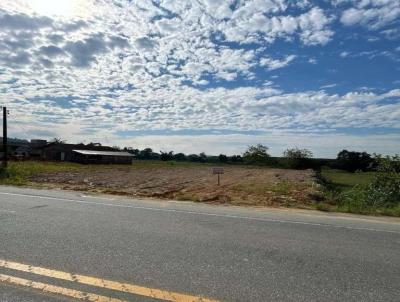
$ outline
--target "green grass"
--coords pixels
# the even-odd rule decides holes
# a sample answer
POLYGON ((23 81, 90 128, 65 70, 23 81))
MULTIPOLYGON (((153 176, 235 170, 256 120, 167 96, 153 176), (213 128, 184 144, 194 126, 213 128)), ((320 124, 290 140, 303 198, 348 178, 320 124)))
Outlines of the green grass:
POLYGON ((351 173, 346 171, 330 169, 322 169, 321 174, 324 180, 329 184, 336 189, 341 191, 350 189, 355 186, 359 186, 368 185, 373 179, 377 172, 361 172, 351 173))
POLYGON ((13 185, 26 185, 29 181, 29 177, 35 174, 40 173, 58 172, 67 171, 71 171, 76 170, 82 168, 82 166, 77 164, 66 162, 52 162, 30 161, 22 161, 14 162, 9 162, 7 170, 2 172, 0 179, 0 184, 13 185))
POLYGON ((366 188, 373 180, 377 173, 378 172, 362 172, 352 173, 340 170, 324 169, 321 172, 322 179, 325 186, 324 196, 325 194, 326 201, 315 204, 315 208, 322 211, 333 211, 369 215, 383 215, 400 217, 400 204, 396 205, 378 206, 372 206, 366 202, 368 198, 367 194, 369 194, 366 188))

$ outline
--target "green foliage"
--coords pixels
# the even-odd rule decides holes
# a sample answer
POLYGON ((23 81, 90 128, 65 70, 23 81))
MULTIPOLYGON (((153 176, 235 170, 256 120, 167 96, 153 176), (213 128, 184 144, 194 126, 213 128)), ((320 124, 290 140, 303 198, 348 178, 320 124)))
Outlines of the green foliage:
POLYGON ((335 189, 342 190, 347 190, 352 188, 358 185, 366 185, 370 184, 375 177, 377 172, 359 172, 351 173, 346 171, 334 169, 323 168, 321 171, 321 174, 324 180, 335 189))
POLYGON ((219 161, 222 163, 227 163, 228 161, 228 157, 226 155, 222 154, 221 153, 218 157, 219 161))
POLYGON ((178 153, 173 155, 173 159, 177 161, 183 161, 187 159, 185 154, 183 153, 178 153))
POLYGON ((337 168, 351 172, 354 172, 359 170, 364 171, 371 170, 374 166, 375 162, 371 155, 365 152, 359 152, 343 150, 338 153, 335 165, 337 168))
POLYGON ((249 146, 247 150, 244 152, 243 157, 246 162, 251 163, 266 163, 270 157, 268 153, 269 148, 261 144, 256 144, 258 145, 249 146))
MULTIPOLYGON (((365 214, 380 214, 400 216, 400 173, 398 168, 400 167, 400 158, 398 155, 391 157, 389 156, 383 157, 377 154, 374 159, 376 163, 376 172, 372 173, 361 172, 356 173, 336 172, 329 177, 325 177, 328 185, 327 197, 332 203, 336 204, 336 209, 340 211, 347 212, 365 214), (368 176, 363 178, 358 176, 368 176), (357 181, 359 183, 354 185, 357 181)), ((325 176, 323 171, 322 176, 325 176)))
POLYGON ((287 149, 283 152, 283 156, 286 158, 291 159, 308 159, 313 157, 313 153, 310 150, 306 149, 300 149, 296 147, 295 148, 291 148, 287 149))
POLYGON ((397 204, 400 204, 400 172, 397 170, 400 165, 400 158, 398 155, 393 157, 387 156, 388 157, 376 156, 377 168, 378 173, 366 190, 367 196, 366 201, 373 206, 389 206, 397 204))
POLYGON ((312 163, 311 159, 313 156, 312 152, 310 150, 306 149, 293 148, 289 148, 283 152, 283 156, 285 159, 285 166, 289 168, 296 169, 301 169, 310 168, 312 167, 312 163))
POLYGON ((234 155, 229 157, 229 162, 234 163, 239 163, 243 162, 243 160, 242 156, 238 155, 234 155))
POLYGON ((173 159, 174 158, 174 154, 173 151, 167 152, 160 151, 160 159, 163 161, 168 161, 173 159))

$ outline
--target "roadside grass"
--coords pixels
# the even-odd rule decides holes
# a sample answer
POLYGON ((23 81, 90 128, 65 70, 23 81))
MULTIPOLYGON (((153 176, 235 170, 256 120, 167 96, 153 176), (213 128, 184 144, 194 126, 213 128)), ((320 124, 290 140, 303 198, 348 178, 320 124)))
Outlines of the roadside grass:
POLYGON ((199 202, 201 201, 200 197, 193 193, 185 192, 180 192, 175 196, 174 200, 175 199, 179 201, 188 201, 199 202))
POLYGON ((377 172, 358 172, 352 173, 344 171, 331 169, 321 169, 320 179, 323 185, 325 200, 314 205, 317 210, 350 213, 366 215, 383 215, 400 217, 400 204, 395 205, 391 204, 383 205, 372 205, 367 202, 369 193, 367 189, 378 174, 377 172))
POLYGON ((10 161, 6 170, 2 170, 0 178, 0 184, 7 185, 25 185, 29 183, 29 177, 35 174, 40 173, 58 172, 67 171, 73 171, 82 168, 82 166, 77 164, 66 162, 52 162, 30 161, 10 161))
POLYGON ((347 190, 352 188, 355 186, 364 185, 368 185, 373 179, 376 175, 376 172, 358 172, 352 173, 340 170, 326 168, 321 170, 321 175, 326 182, 331 185, 337 189, 342 190, 347 190))

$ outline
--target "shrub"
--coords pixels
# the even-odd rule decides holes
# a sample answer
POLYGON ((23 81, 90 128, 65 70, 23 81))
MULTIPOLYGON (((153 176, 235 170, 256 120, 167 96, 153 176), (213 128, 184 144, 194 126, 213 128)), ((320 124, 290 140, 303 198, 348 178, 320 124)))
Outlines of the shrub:
POLYGON ((393 205, 400 204, 400 173, 398 169, 400 161, 399 155, 391 157, 390 156, 384 157, 377 155, 375 159, 377 163, 377 169, 378 173, 367 189, 367 201, 370 205, 375 206, 389 206, 393 205))
POLYGON ((269 148, 261 144, 256 144, 258 145, 249 146, 248 148, 243 155, 243 157, 247 162, 252 163, 266 163, 270 157, 268 153, 269 148))
POLYGON ((360 213, 364 214, 373 213, 382 213, 390 215, 398 215, 400 207, 400 173, 398 169, 400 158, 399 156, 389 157, 391 156, 383 157, 378 155, 375 157, 377 168, 377 173, 370 184, 362 186, 356 186, 349 190, 340 193, 335 196, 340 210, 347 212, 360 213))
POLYGON ((288 149, 283 152, 283 156, 285 159, 285 164, 288 168, 297 169, 301 169, 310 168, 312 167, 312 163, 311 159, 313 155, 311 151, 307 149, 291 148, 289 149, 288 149))

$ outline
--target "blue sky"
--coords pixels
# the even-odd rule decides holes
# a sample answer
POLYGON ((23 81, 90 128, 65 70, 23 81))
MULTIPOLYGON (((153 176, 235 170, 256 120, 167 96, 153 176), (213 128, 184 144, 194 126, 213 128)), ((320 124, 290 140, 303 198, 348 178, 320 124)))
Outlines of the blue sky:
POLYGON ((249 144, 262 143, 269 146, 272 155, 280 155, 286 147, 310 148, 317 157, 334 157, 342 148, 389 154, 400 153, 400 2, 396 0, 322 0, 318 1, 250 0, 157 1, 45 0, 1 0, 0 5, 0 101, 10 108, 10 135, 25 138, 45 138, 60 137, 70 142, 100 142, 107 144, 141 148, 149 146, 159 151, 222 153, 242 153, 249 144))

